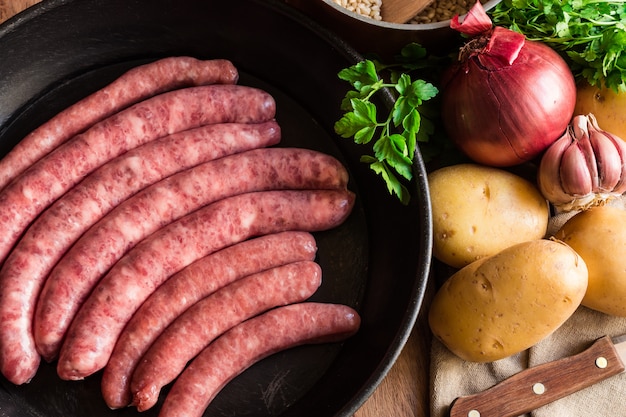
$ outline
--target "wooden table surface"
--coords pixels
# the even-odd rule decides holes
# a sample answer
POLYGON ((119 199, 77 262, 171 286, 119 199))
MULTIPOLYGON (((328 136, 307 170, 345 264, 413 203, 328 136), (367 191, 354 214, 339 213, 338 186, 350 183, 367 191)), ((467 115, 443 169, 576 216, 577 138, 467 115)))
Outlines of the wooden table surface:
MULTIPOLYGON (((421 315, 408 341, 395 364, 375 392, 357 412, 354 417, 428 417, 429 413, 429 376, 428 378, 430 334, 423 315, 421 315)), ((0 23, 29 7, 39 2, 41 0, 0 0, 0 23)))

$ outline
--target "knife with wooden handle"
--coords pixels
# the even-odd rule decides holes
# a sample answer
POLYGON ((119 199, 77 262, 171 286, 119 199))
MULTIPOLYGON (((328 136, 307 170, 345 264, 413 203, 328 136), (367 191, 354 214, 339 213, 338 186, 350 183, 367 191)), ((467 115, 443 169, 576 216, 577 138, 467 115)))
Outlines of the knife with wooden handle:
POLYGON ((457 398, 452 404, 449 411, 449 417, 515 417, 523 414, 583 389, 624 371, 626 359, 626 334, 612 339, 607 336, 598 339, 586 350, 578 354, 540 365, 522 371, 486 390, 476 394, 457 398))

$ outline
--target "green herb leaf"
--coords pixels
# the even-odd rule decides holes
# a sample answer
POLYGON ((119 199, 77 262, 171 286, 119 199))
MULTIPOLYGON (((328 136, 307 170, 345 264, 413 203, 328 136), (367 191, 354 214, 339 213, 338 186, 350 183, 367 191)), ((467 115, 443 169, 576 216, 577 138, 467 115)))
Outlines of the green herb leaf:
POLYGON ((410 197, 408 190, 400 181, 405 180, 409 181, 413 178, 412 166, 418 142, 427 142, 434 130, 434 124, 420 112, 423 103, 436 97, 439 91, 434 85, 420 78, 413 79, 411 72, 421 69, 427 69, 431 72, 441 60, 431 58, 422 46, 412 43, 403 48, 395 64, 385 64, 377 60, 366 59, 338 73, 339 78, 350 83, 352 89, 347 92, 341 103, 341 108, 345 113, 334 125, 336 133, 345 138, 352 138, 358 144, 366 144, 373 142, 372 151, 373 155, 363 155, 360 160, 367 165, 384 180, 390 194, 396 195, 403 204, 408 204, 410 197), (388 89, 395 93, 395 102, 392 109, 385 114, 371 101, 373 96, 383 89, 388 89))
POLYGON ((494 24, 510 28, 525 35, 528 39, 546 43, 561 54, 568 62, 577 80, 583 79, 595 86, 612 88, 615 92, 626 91, 626 19, 626 2, 609 0, 504 0, 489 12, 494 24))
POLYGON ((410 194, 408 190, 397 178, 394 173, 384 161, 380 161, 375 158, 363 156, 360 161, 368 164, 372 170, 383 178, 387 186, 388 192, 397 196, 402 204, 407 205, 410 200, 410 194))
POLYGON ((341 70, 338 75, 340 79, 350 82, 355 89, 360 92, 366 87, 372 84, 375 84, 378 79, 377 71, 373 62, 368 60, 364 60, 351 67, 341 70))

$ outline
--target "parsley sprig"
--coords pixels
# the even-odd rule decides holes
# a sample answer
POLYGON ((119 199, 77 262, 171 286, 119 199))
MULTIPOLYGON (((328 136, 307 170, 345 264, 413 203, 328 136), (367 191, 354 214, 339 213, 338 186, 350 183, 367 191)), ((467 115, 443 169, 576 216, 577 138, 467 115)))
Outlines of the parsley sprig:
POLYGON ((584 79, 594 86, 610 88, 617 92, 626 90, 626 2, 607 0, 504 0, 489 12, 495 25, 507 27, 523 34, 529 39, 544 42, 557 51, 561 52, 578 80, 584 79))
POLYGON ((403 204, 408 204, 410 197, 408 190, 399 177, 410 181, 413 176, 412 165, 418 142, 426 142, 434 129, 434 123, 420 113, 420 107, 438 94, 438 89, 432 84, 421 79, 412 79, 411 71, 419 70, 430 66, 425 49, 416 44, 410 44, 403 49, 397 63, 385 64, 376 59, 366 59, 338 73, 339 78, 350 83, 353 89, 348 91, 341 103, 341 109, 346 112, 335 124, 335 132, 345 138, 353 138, 355 143, 365 145, 373 141, 373 155, 362 155, 360 161, 369 165, 372 170, 383 178, 391 195, 395 194, 403 204), (373 96, 384 89, 390 89, 394 94, 396 100, 391 111, 386 114, 372 101, 373 96))

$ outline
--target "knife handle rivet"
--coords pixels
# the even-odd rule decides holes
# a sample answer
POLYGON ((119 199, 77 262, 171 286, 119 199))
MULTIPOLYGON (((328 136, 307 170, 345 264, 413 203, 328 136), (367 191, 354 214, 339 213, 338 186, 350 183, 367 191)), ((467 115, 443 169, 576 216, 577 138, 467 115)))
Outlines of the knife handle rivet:
POLYGON ((479 411, 473 409, 468 412, 467 417, 480 417, 481 415, 479 411))
POLYGON ((540 395, 545 393, 545 386, 541 383, 535 383, 532 388, 532 390, 535 394, 540 395))
POLYGON ((605 369, 608 365, 608 360, 604 357, 598 357, 595 362, 596 366, 601 369, 605 369))

